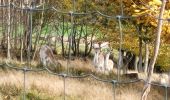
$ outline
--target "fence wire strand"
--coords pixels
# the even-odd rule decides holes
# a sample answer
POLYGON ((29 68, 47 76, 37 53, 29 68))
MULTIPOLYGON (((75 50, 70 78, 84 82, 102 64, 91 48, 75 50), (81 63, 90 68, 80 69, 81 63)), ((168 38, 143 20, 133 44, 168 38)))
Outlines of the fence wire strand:
MULTIPOLYGON (((71 14, 76 15, 80 15, 84 16, 87 15, 91 15, 96 14, 107 18, 116 19, 119 17, 122 19, 131 19, 141 17, 146 15, 155 18, 153 19, 158 19, 160 18, 151 15, 147 13, 137 16, 131 16, 117 15, 112 16, 108 15, 105 14, 97 10, 92 11, 87 13, 79 13, 75 12, 71 14)), ((19 7, 13 3, 9 4, 11 5, 0 5, 0 7, 7 7, 11 6, 15 8, 16 9, 20 10, 35 11, 36 12, 41 11, 45 11, 50 10, 55 11, 62 14, 69 14, 70 15, 72 11, 67 12, 60 10, 55 7, 54 6, 41 9, 39 8, 42 6, 34 7, 25 7, 23 8, 19 7)), ((159 19, 161 20, 168 21, 169 23, 170 19, 170 18, 162 18, 164 19, 159 19)))
MULTIPOLYGON (((23 93, 23 97, 24 99, 22 100, 26 100, 26 72, 38 72, 45 71, 49 73, 47 74, 49 74, 61 77, 63 78, 63 99, 66 100, 66 78, 85 78, 90 77, 95 80, 101 82, 107 83, 111 83, 113 87, 113 100, 115 100, 116 94, 116 84, 130 84, 140 82, 142 81, 146 83, 147 81, 142 79, 138 79, 127 81, 110 80, 107 80, 99 78, 96 76, 92 74, 79 75, 79 76, 74 75, 70 75, 63 73, 55 73, 51 71, 46 67, 45 67, 42 69, 32 69, 25 67, 21 68, 15 67, 6 62, 5 64, 0 64, 0 67, 3 67, 5 65, 8 67, 6 68, 13 69, 20 71, 23 71, 24 77, 23 87, 24 87, 23 93)), ((170 86, 169 85, 165 85, 153 83, 148 83, 154 86, 163 87, 165 88, 165 100, 167 100, 168 96, 168 88, 170 88, 170 86)))
MULTIPOLYGON (((90 77, 98 81, 104 82, 106 83, 121 84, 125 84, 136 83, 142 81, 146 82, 146 81, 142 79, 138 79, 127 81, 118 81, 114 79, 115 80, 108 80, 99 78, 96 76, 92 74, 77 75, 70 75, 63 73, 55 73, 51 71, 46 67, 45 67, 42 69, 37 69, 23 68, 19 68, 18 66, 18 68, 11 65, 7 63, 3 64, 0 64, 0 67, 3 67, 5 64, 7 67, 8 68, 18 70, 22 70, 24 72, 38 72, 45 71, 49 73, 47 74, 55 75, 60 77, 71 78, 85 78, 90 77)), ((148 83, 155 86, 165 87, 170 88, 170 86, 166 85, 164 85, 153 83, 148 83)))

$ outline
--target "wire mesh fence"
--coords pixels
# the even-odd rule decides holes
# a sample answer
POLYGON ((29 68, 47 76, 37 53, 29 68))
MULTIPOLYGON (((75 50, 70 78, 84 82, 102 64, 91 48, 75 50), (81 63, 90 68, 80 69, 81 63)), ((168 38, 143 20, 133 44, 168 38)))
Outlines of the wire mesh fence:
MULTIPOLYGON (((49 70, 45 67, 45 69, 37 69, 21 68, 17 68, 7 63, 6 64, 2 64, 1 67, 7 66, 5 67, 8 69, 13 69, 17 71, 22 71, 23 73, 23 100, 26 100, 27 88, 26 90, 27 86, 26 88, 27 80, 27 73, 32 72, 40 72, 44 71, 51 75, 57 76, 62 78, 63 80, 63 100, 66 100, 67 96, 66 98, 66 91, 69 92, 67 91, 72 92, 68 90, 70 89, 67 89, 67 87, 71 87, 69 83, 69 79, 78 79, 82 80, 87 78, 91 78, 92 80, 96 80, 98 82, 106 84, 110 84, 112 86, 113 90, 113 95, 112 93, 113 97, 112 100, 121 100, 120 94, 124 93, 127 94, 125 93, 129 94, 128 93, 127 91, 121 91, 121 89, 122 88, 129 88, 136 84, 141 84, 141 83, 145 84, 145 82, 148 82, 142 79, 139 79, 127 81, 108 80, 103 79, 96 76, 92 74, 87 74, 79 76, 67 75, 69 74, 61 73, 54 73, 49 70), (119 87, 121 86, 121 88, 119 87)), ((170 89, 170 86, 166 85, 159 84, 153 83, 148 83, 154 88, 158 87, 160 91, 160 93, 161 93, 165 94, 163 95, 165 99, 166 100, 168 100, 169 96, 168 94, 170 89)), ((138 94, 142 93, 142 86, 140 89, 139 87, 135 89, 138 94)), ((151 92, 154 92, 152 89, 151 92)), ((111 99, 110 97, 109 99, 111 99)))

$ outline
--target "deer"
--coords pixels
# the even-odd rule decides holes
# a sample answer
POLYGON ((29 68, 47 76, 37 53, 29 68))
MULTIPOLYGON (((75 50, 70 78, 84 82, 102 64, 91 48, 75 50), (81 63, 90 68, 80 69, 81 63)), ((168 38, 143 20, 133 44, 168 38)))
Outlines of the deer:
POLYGON ((113 70, 114 63, 113 62, 111 59, 109 59, 111 51, 110 52, 110 48, 109 50, 108 48, 104 55, 104 63, 105 71, 109 71, 108 72, 113 70))
POLYGON ((54 65, 61 66, 61 65, 55 58, 52 50, 49 46, 45 45, 44 45, 40 47, 39 53, 40 61, 43 65, 43 67, 47 68, 49 65, 54 65))
POLYGON ((113 70, 113 65, 114 65, 112 60, 109 59, 110 53, 110 51, 105 52, 107 53, 101 51, 103 50, 100 49, 108 49, 109 47, 109 43, 107 42, 103 42, 105 43, 97 43, 93 44, 93 48, 95 52, 94 56, 93 63, 96 69, 101 72, 109 71, 113 70))
POLYGON ((101 54, 101 49, 99 45, 100 44, 94 44, 93 46, 94 52, 94 56, 93 63, 95 67, 97 70, 98 71, 103 71, 104 69, 104 65, 103 67, 104 63, 104 57, 102 53, 101 54))

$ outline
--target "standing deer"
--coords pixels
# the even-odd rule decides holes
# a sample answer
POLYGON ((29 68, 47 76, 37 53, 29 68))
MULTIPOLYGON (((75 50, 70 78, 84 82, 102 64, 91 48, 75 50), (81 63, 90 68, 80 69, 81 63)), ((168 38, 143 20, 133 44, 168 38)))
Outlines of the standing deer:
POLYGON ((93 63, 95 67, 97 70, 98 71, 103 71, 104 69, 104 57, 102 53, 101 52, 101 48, 99 44, 94 44, 93 47, 95 53, 94 56, 93 63))
POLYGON ((102 52, 101 48, 102 49, 106 49, 107 48, 108 49, 109 48, 108 43, 109 42, 105 42, 103 43, 97 43, 93 44, 93 48, 95 52, 93 62, 94 66, 96 67, 98 71, 103 72, 105 72, 105 70, 110 71, 113 69, 113 61, 109 59, 110 53, 110 51, 106 52, 107 53, 102 52))
POLYGON ((106 51, 105 54, 105 58, 104 63, 105 71, 112 71, 113 69, 114 64, 112 60, 110 58, 109 60, 110 54, 110 49, 106 51))
POLYGON ((39 53, 40 60, 44 67, 46 67, 52 64, 53 65, 58 65, 56 66, 61 65, 55 58, 52 50, 49 46, 45 45, 41 47, 39 53))

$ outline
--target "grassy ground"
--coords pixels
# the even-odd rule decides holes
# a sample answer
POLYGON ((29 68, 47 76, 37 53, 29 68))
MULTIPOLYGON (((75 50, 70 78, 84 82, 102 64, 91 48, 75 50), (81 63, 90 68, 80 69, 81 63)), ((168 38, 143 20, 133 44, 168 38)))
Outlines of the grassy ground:
MULTIPOLYGON (((114 96, 114 92, 113 91, 115 90, 115 96, 116 100, 140 100, 141 94, 143 87, 143 82, 141 82, 130 84, 122 84, 116 85, 115 89, 114 90, 112 84, 108 83, 99 82, 91 78, 79 79, 77 79, 67 78, 65 82, 66 82, 65 89, 66 96, 66 100, 113 100, 114 96)), ((50 75, 46 72, 27 72, 26 75, 26 96, 27 100, 63 100, 64 96, 64 91, 63 78, 58 76, 50 75)), ((22 100, 23 98, 23 72, 9 69, 4 68, 6 69, 0 69, 0 100, 22 100)), ((75 60, 70 63, 69 65, 70 73, 77 75, 81 75, 85 73, 92 73, 96 75, 101 78, 108 79, 115 79, 116 77, 112 72, 111 75, 105 75, 97 73, 95 71, 93 67, 90 62, 89 60, 85 62, 79 59, 80 60, 75 60)), ((149 96, 148 100, 163 100, 164 98, 164 88, 158 87, 153 87, 149 96)), ((63 60, 60 60, 63 66, 67 66, 67 61, 63 60)), ((37 64, 36 62, 35 62, 31 64, 33 64, 35 68, 37 64)), ((19 66, 19 62, 13 62, 11 63, 15 63, 19 66)))
MULTIPOLYGON (((31 72, 26 74, 26 96, 27 100, 62 100, 63 98, 64 90, 63 79, 59 77, 47 74, 48 73, 43 72, 39 73, 35 73, 31 72)), ((109 84, 96 81, 90 78, 82 79, 71 79, 67 78, 66 81, 66 96, 67 100, 112 100, 113 98, 113 89, 112 84, 109 84)), ((2 71, 1 69, 0 76, 1 74, 0 83, 0 92, 2 100, 19 100, 23 98, 23 74, 22 72, 14 71, 15 70, 9 71, 10 70, 2 71)), ((139 83, 118 85, 116 87, 116 100, 140 100, 141 93, 142 91, 143 85, 144 84, 139 82, 139 83)), ((147 100, 163 100, 163 93, 160 93, 164 90, 162 89, 154 88, 150 94, 149 99, 147 100)))
MULTIPOLYGON (((63 100, 64 89, 63 80, 62 78, 51 75, 48 74, 43 72, 44 73, 27 73, 26 76, 26 96, 27 100, 63 100)), ((82 79, 71 79, 67 78, 66 81, 65 89, 66 95, 66 100, 113 100, 113 89, 112 84, 108 84, 96 81, 90 78, 82 79)), ((0 83, 0 98, 3 100, 21 100, 23 97, 23 74, 22 72, 14 71, 1 71, 0 76, 1 74, 0 83)), ((115 92, 116 92, 115 96, 116 100, 140 100, 141 92, 143 87, 143 83, 138 82, 140 83, 128 84, 116 85, 115 92)), ((163 100, 163 89, 154 88, 151 92, 148 100, 163 100)))

